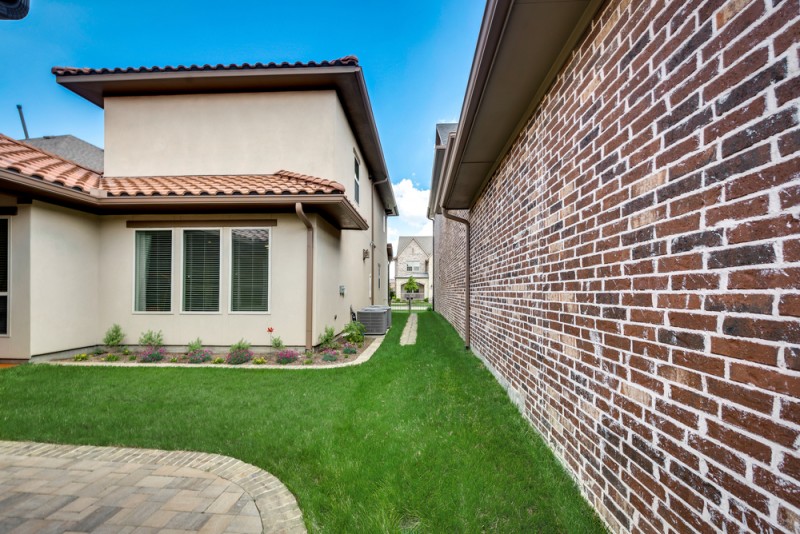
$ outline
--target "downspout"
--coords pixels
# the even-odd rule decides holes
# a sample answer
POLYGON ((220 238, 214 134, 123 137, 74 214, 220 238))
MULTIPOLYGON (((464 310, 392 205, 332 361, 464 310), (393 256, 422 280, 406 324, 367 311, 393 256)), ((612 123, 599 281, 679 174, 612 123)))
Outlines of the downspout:
POLYGON ((470 304, 471 297, 470 284, 470 222, 467 220, 449 213, 449 210, 443 209, 441 214, 446 218, 465 225, 466 235, 465 266, 465 347, 468 351, 471 343, 470 332, 470 311, 471 313, 470 304))
POLYGON ((305 346, 306 350, 312 350, 312 336, 313 330, 312 326, 313 316, 314 262, 314 230, 313 226, 303 210, 302 203, 298 202, 295 205, 296 214, 307 228, 307 261, 306 284, 306 335, 305 346))
MULTIPOLYGON (((375 263, 374 256, 376 247, 374 239, 375 216, 374 218, 375 207, 374 203, 375 189, 377 186, 387 182, 390 178, 386 177, 384 179, 372 183, 371 215, 371 237, 370 246, 371 268, 371 282, 372 286, 370 292, 370 304, 375 305, 375 293, 374 289, 375 281, 375 263)), ((388 284, 388 277, 387 279, 387 286, 388 284)))

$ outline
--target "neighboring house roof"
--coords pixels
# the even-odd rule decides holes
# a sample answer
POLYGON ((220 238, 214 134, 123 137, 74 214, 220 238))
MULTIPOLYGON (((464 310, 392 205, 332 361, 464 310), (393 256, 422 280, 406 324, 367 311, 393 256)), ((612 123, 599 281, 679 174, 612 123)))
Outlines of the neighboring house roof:
POLYGON ((398 240, 398 257, 402 254, 406 247, 413 241, 417 243, 426 255, 431 256, 433 253, 433 236, 400 236, 398 240))
POLYGON ((573 49, 604 2, 600 0, 582 0, 550 2, 513 0, 489 0, 486 6, 459 122, 459 126, 440 186, 439 206, 445 209, 470 209, 531 115, 536 109, 573 49))
POLYGON ((279 209, 290 208, 297 202, 313 207, 342 229, 368 229, 367 223, 344 195, 345 187, 336 182, 286 171, 262 175, 246 175, 110 178, 56 155, 0 134, 0 186, 7 190, 97 213, 103 213, 119 210, 137 212, 211 210, 215 211, 279 209))
POLYGON ((440 211, 439 204, 439 199, 442 182, 442 176, 446 170, 446 165, 449 160, 451 153, 452 142, 455 138, 458 128, 458 123, 440 123, 436 125, 436 135, 434 157, 428 206, 428 211, 427 215, 429 219, 433 220, 435 214, 440 211))
POLYGON ((83 167, 98 172, 103 172, 104 164, 104 153, 103 149, 71 135, 60 135, 58 136, 48 136, 19 140, 25 143, 57 155, 74 162, 83 167))
POLYGON ((352 129, 388 214, 398 215, 397 204, 389 177, 362 70, 355 56, 347 56, 336 60, 319 62, 231 64, 154 67, 100 68, 53 67, 58 83, 100 107, 104 107, 104 98, 111 96, 127 96, 275 91, 335 90, 352 129))

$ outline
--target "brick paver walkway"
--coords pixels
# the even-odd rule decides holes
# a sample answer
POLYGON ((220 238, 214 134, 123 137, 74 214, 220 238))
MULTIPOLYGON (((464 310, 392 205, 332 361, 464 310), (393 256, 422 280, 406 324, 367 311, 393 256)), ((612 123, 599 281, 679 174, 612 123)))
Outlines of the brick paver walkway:
POLYGON ((222 533, 280 532, 295 533, 306 532, 301 512, 293 495, 276 477, 256 467, 226 456, 194 452, 108 447, 55 445, 41 443, 0 441, 0 532, 13 534, 86 532, 143 534, 152 532, 171 533, 199 532, 222 533))

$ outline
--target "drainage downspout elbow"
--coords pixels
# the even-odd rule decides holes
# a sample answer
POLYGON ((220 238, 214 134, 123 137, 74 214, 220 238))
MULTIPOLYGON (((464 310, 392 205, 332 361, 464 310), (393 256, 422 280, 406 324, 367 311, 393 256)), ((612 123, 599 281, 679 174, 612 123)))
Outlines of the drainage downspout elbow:
POLYGON ((471 300, 471 287, 470 268, 471 264, 470 259, 470 222, 463 218, 450 214, 448 209, 443 209, 441 214, 446 218, 465 225, 466 236, 465 255, 465 344, 465 348, 469 350, 471 343, 471 330, 470 326, 471 322, 470 318, 471 310, 470 302, 471 300))
POLYGON ((295 210, 297 215, 307 228, 307 260, 306 283, 306 321, 305 344, 306 350, 312 350, 313 316, 313 301, 314 279, 314 228, 310 221, 304 212, 302 203, 295 203, 295 210))

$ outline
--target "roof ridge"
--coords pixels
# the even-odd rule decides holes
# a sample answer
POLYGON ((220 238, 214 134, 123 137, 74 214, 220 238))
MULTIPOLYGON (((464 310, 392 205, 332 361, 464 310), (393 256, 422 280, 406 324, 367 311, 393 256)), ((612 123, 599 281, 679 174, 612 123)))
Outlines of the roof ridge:
POLYGON ((359 61, 356 55, 348 55, 333 60, 313 61, 303 62, 299 61, 291 62, 284 61, 279 63, 275 62, 264 63, 260 62, 252 63, 246 62, 238 64, 224 64, 220 63, 215 65, 207 64, 153 66, 100 68, 61 66, 55 66, 51 68, 51 73, 60 76, 69 76, 139 73, 176 72, 203 71, 271 69, 282 68, 304 68, 350 66, 359 66, 359 61))

